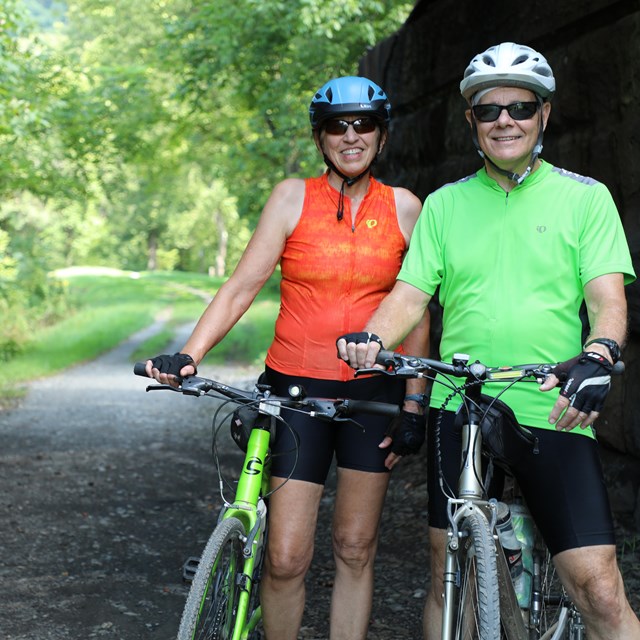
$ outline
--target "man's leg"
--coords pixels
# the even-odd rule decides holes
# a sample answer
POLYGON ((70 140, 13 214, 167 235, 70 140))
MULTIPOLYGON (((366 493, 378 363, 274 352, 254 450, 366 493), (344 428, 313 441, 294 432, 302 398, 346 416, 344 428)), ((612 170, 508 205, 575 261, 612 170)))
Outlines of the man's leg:
POLYGON ((582 615, 589 640, 640 640, 640 624, 626 597, 622 578, 617 565, 614 545, 598 545, 567 550, 555 555, 554 560, 559 576, 572 599, 582 615))
MULTIPOLYGON (((319 502, 324 489, 323 485, 297 480, 290 480, 269 498, 269 526, 266 557, 261 587, 261 600, 266 640, 296 640, 302 619, 305 601, 304 579, 312 560, 319 502)), ((275 477, 272 481, 272 487, 279 487, 284 479, 275 477)))
POLYGON ((338 482, 333 524, 333 543, 336 571, 331 605, 330 640, 362 640, 366 638, 371 614, 374 574, 374 561, 377 548, 379 523, 390 474, 367 472, 338 468, 338 482))

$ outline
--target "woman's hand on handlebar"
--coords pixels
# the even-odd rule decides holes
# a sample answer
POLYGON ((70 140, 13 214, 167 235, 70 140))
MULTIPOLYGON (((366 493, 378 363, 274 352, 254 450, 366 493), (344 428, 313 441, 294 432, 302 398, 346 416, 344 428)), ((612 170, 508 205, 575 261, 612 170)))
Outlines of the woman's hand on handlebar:
POLYGON ((365 331, 345 334, 339 337, 336 342, 338 357, 346 362, 354 369, 369 368, 374 367, 377 355, 384 347, 380 338, 375 334, 365 331))
POLYGON ((165 354, 157 356, 147 361, 145 369, 148 377, 153 378, 160 383, 169 385, 175 388, 178 388, 184 377, 197 374, 197 369, 196 364, 190 355, 182 353, 176 353, 172 355, 165 354))

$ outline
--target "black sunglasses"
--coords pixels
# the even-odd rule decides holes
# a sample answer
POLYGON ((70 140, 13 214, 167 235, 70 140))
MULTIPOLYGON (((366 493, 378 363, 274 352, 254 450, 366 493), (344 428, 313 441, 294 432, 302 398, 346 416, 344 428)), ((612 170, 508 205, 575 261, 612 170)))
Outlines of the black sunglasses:
POLYGON ((343 135, 348 129, 349 125, 353 126, 354 131, 358 134, 370 133, 376 129, 377 125, 376 120, 370 117, 362 117, 351 122, 340 119, 331 119, 326 121, 324 125, 324 130, 331 135, 343 135))
POLYGON ((479 104, 472 107, 473 114, 478 121, 483 122, 495 122, 500 116, 502 110, 507 110, 508 114, 513 120, 520 121, 531 119, 537 111, 538 107, 538 102, 516 102, 508 105, 486 104, 479 104))

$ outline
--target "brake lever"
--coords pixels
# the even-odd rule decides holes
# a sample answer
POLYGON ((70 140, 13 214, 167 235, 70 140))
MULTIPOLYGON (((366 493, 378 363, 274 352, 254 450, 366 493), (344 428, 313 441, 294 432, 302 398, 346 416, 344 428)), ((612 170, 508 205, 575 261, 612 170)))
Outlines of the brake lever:
POLYGON ((166 390, 183 393, 181 388, 176 388, 169 385, 149 385, 145 388, 146 392, 157 390, 166 390))
POLYGON ((365 427, 361 424, 350 417, 342 417, 337 414, 332 420, 332 422, 346 423, 350 423, 354 425, 360 429, 364 433, 366 432, 365 427))
POLYGON ((380 374, 391 376, 395 376, 396 372, 392 370, 392 371, 387 370, 376 367, 372 368, 367 368, 359 369, 354 372, 354 377, 357 377, 361 375, 380 374))

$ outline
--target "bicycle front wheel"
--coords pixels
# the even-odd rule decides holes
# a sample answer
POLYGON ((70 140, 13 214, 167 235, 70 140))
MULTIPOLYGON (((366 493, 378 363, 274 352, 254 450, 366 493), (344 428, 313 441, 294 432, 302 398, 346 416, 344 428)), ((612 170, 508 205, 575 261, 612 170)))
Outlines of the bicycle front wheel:
POLYGON ((238 602, 244 580, 243 575, 244 556, 242 552, 246 535, 244 525, 237 519, 232 517, 222 521, 214 530, 201 556, 184 609, 178 633, 178 640, 232 640, 236 625, 243 625, 245 620, 238 620, 238 602))
POLYGON ((499 597, 495 542, 488 522, 482 513, 475 511, 468 515, 462 523, 460 531, 462 535, 458 553, 459 579, 459 587, 455 628, 455 640, 500 640, 500 620, 499 597))

